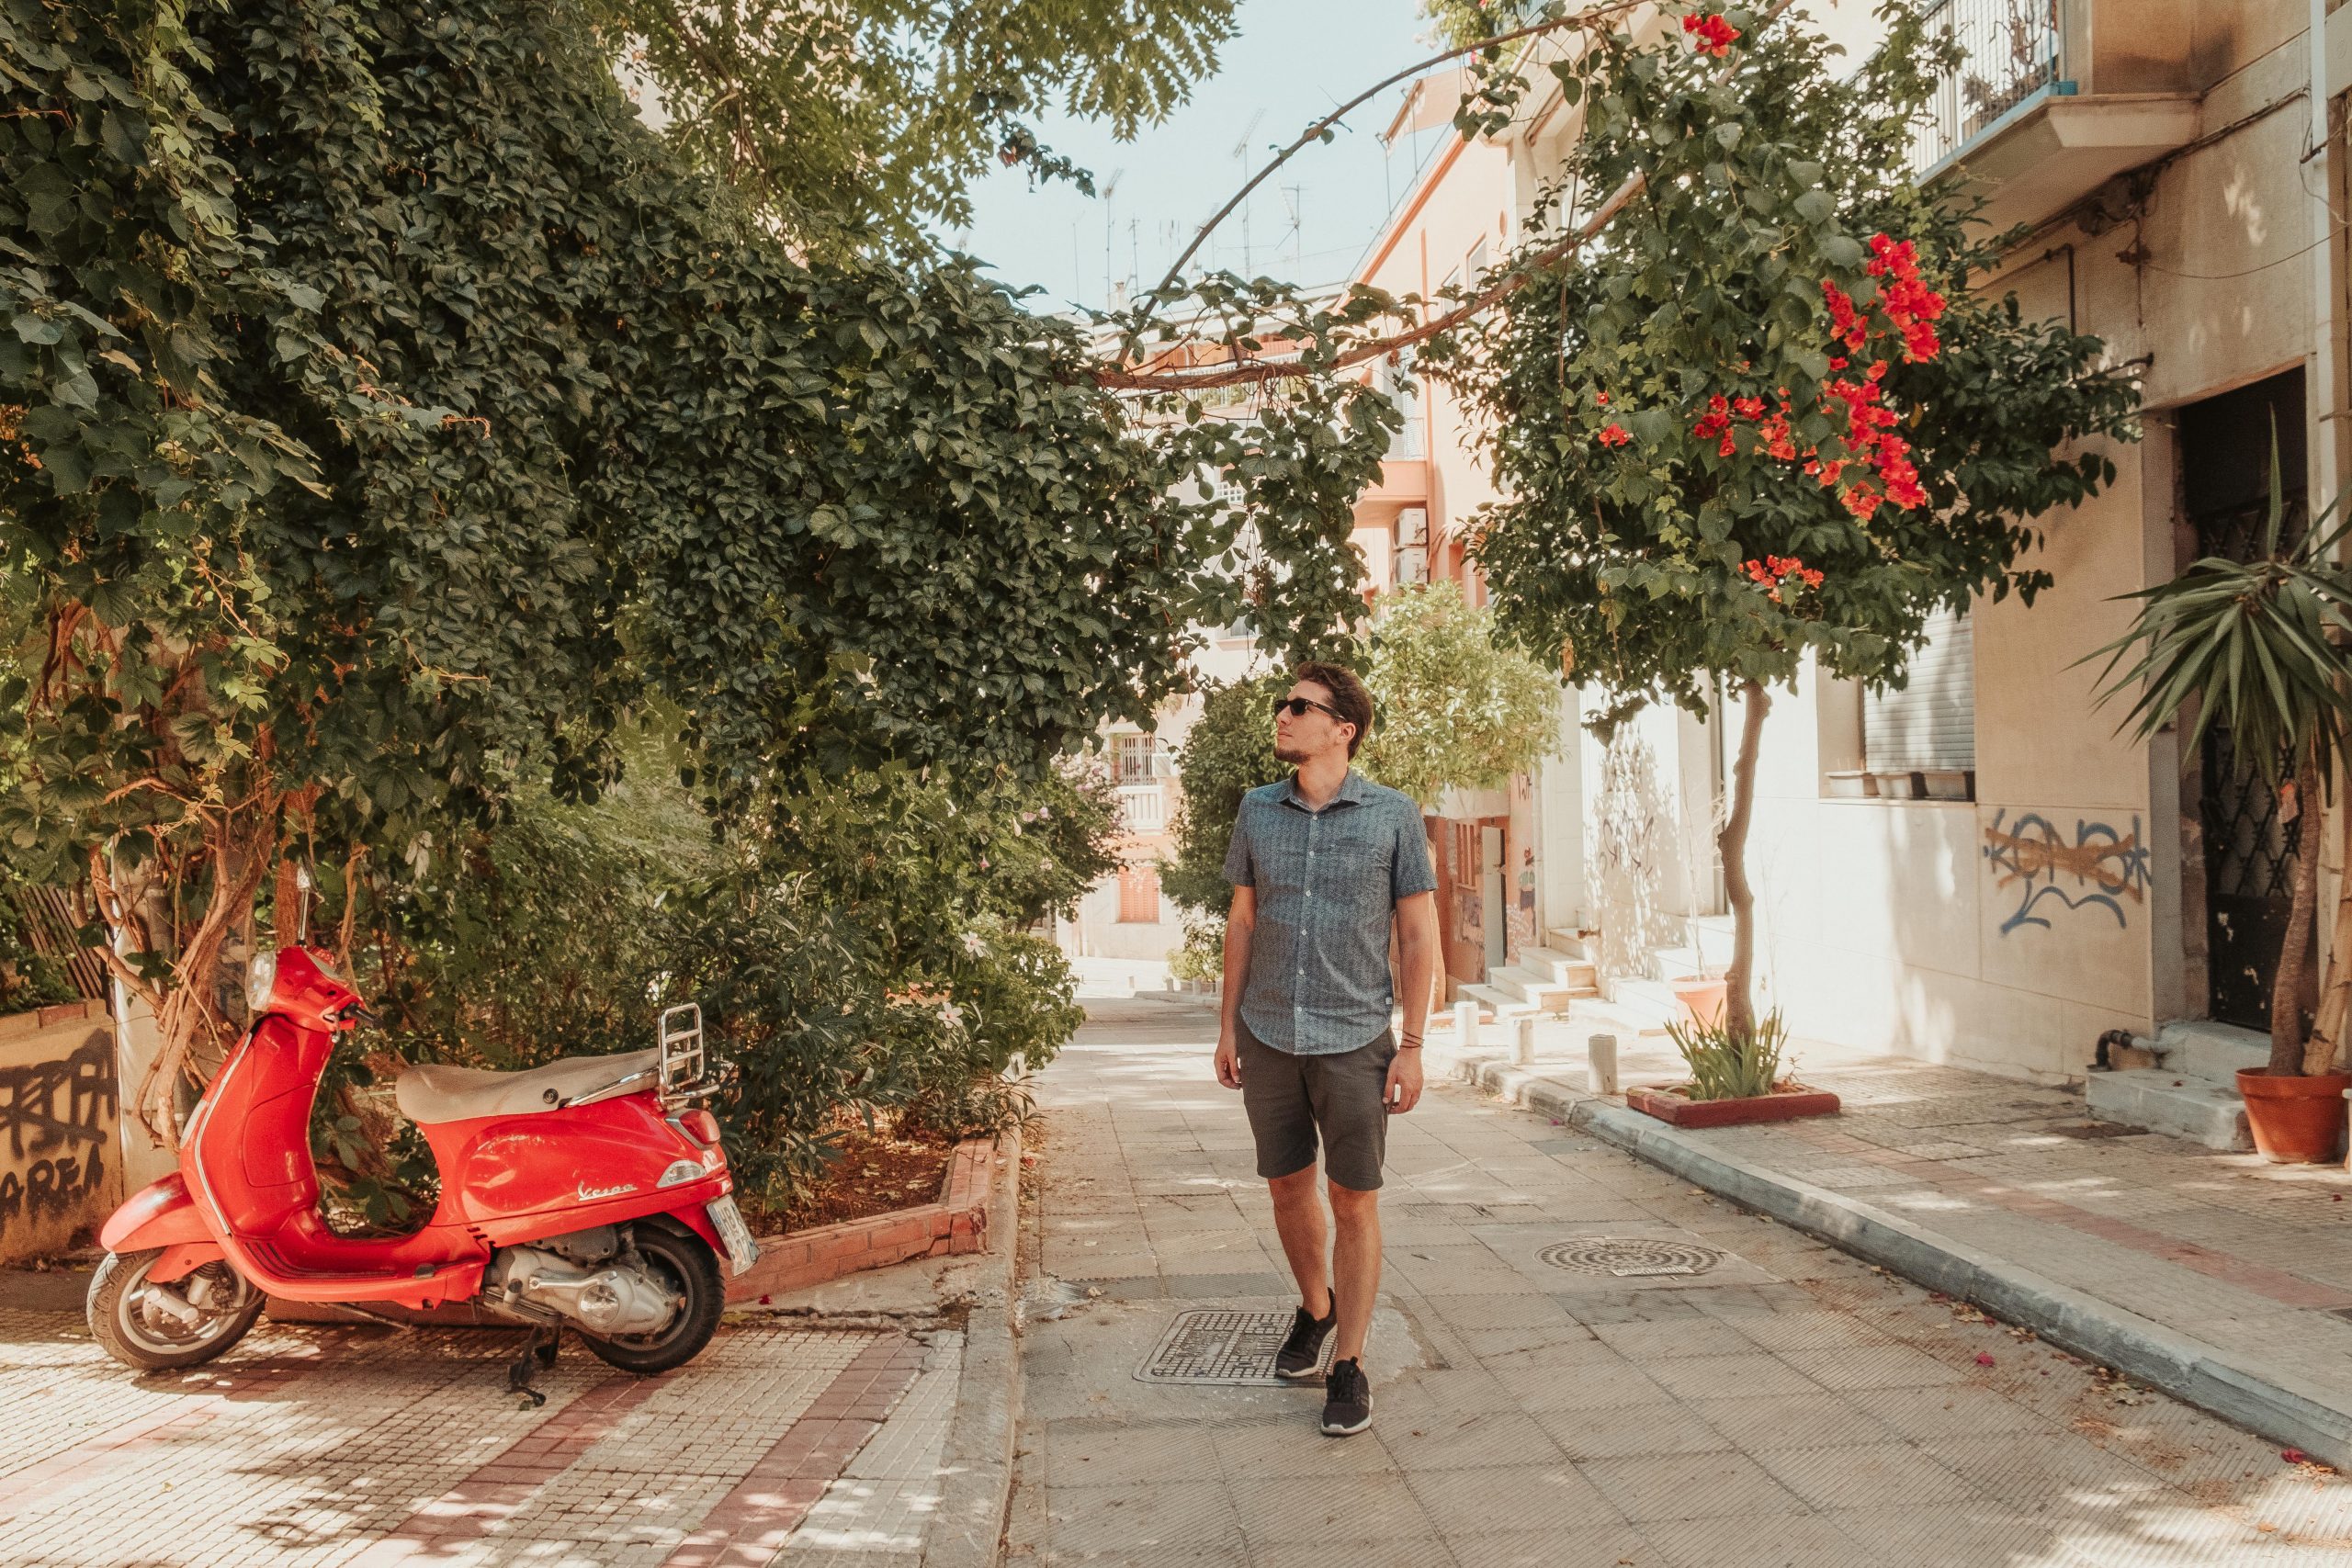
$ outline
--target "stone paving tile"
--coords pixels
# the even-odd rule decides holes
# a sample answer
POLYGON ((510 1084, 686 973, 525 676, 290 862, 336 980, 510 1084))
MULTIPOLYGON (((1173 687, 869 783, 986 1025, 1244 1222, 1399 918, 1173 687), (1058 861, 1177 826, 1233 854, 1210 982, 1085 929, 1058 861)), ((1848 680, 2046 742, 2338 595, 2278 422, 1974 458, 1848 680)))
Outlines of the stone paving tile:
POLYGON ((1521 1532, 1533 1529, 1568 1531, 1623 1524, 1624 1515, 1573 1465, 1560 1464, 1500 1466, 1454 1472, 1434 1472, 1405 1468, 1405 1480, 1449 1540, 1498 1532, 1521 1532))
MULTIPOLYGON (((1374 1430, 1341 1442, 1314 1433, 1317 1390, 1146 1386, 1131 1373, 1174 1311, 1219 1300, 1286 1302, 1262 1190, 1246 1172, 1200 1188, 1201 1149, 1244 1150, 1215 1129, 1239 1106, 1198 1087, 1212 1015, 1148 1033, 1091 1027, 1040 1081, 1043 1213, 1068 1176, 1128 1193, 1117 1252, 1155 1254, 1152 1278, 1029 1323, 1020 1469, 1007 1568, 1069 1562, 1193 1568, 1526 1564, 1604 1568, 2318 1568, 2352 1488, 2329 1477, 2312 1484, 2260 1442, 2187 1408, 2094 1376, 2094 1370, 1604 1147, 1462 1089, 1440 1087, 1393 1133, 1387 1303, 1400 1326, 1374 1340, 1374 1430), (1552 1241, 1589 1235, 1677 1236, 1731 1255, 1715 1274, 1669 1281, 1576 1277, 1534 1260, 1552 1241), (1272 1295, 1175 1296, 1186 1262, 1252 1228, 1273 1272, 1272 1295), (1063 1133, 1117 1126, 1118 1140, 1086 1139, 1081 1160, 1063 1133), (1107 1462, 1114 1486, 1069 1478, 1107 1462)), ((2041 1131, 2015 1100, 2049 1117, 2047 1092, 2008 1086, 1968 1098, 1969 1074, 1936 1073, 1951 1103, 1917 1105, 1895 1074, 1870 1080, 1888 1142, 1838 1138, 1817 1149, 1821 1166, 1868 1166, 1871 1149, 1943 1144, 2027 1154, 2033 1168, 1997 1175, 2089 1200, 2091 1178, 2130 1186, 2140 1168, 2041 1131)), ((1066 1302, 1069 1284, 1044 1259, 1032 1301, 1066 1302)), ((1984 1223, 2038 1236, 2043 1221, 1997 1209, 1984 1223)), ((1218 1282, 1265 1290, 1269 1275, 1238 1270, 1218 1282)), ((2067 1246, 2131 1249, 2068 1229, 2067 1246)))
MULTIPOLYGON (((1888 1562, 1826 1518, 1807 1516, 1777 1516, 1761 1518, 1717 1517, 1644 1525, 1643 1534, 1674 1568, 1720 1568, 1735 1562, 1745 1568, 1889 1568, 1888 1562)), ((1930 1559, 1941 1568, 1962 1568, 1966 1559, 1941 1557, 1930 1559)))
POLYGON ((1806 1505, 1752 1460, 1739 1453, 1708 1453, 1693 1455, 1645 1456, 1586 1461, 1577 1468, 1635 1525, 1719 1517, 1747 1520, 1806 1512, 1806 1505))

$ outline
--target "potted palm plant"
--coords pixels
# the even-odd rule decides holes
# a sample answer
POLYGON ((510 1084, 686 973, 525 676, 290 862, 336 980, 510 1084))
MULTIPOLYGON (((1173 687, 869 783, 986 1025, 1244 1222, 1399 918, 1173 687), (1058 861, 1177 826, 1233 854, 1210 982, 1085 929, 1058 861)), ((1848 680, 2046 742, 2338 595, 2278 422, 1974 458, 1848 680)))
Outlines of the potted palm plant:
MULTIPOLYGON (((2349 526, 2336 519, 2342 496, 2289 538, 2275 435, 2268 501, 2259 552, 2249 561, 2203 557, 2171 581, 2129 595, 2141 604, 2128 634, 2087 657, 2106 657, 2101 704, 2137 687, 2139 695, 2120 726, 2141 739, 2188 717, 2184 750, 2193 751, 2211 725, 2224 726, 2239 765, 2256 769, 2292 804, 2296 854, 2290 916, 2273 976, 2268 1066, 2237 1074, 2252 1133, 2259 1151, 2281 1163, 2317 1163, 2332 1158, 2344 1140, 2348 1076, 2333 1070, 2343 1011, 2335 985, 2308 1038, 2301 1024, 2306 958, 2312 936, 2327 783, 2351 722, 2352 576, 2334 558, 2349 526)), ((2342 899, 2335 928, 2341 940, 2351 902, 2342 899)))

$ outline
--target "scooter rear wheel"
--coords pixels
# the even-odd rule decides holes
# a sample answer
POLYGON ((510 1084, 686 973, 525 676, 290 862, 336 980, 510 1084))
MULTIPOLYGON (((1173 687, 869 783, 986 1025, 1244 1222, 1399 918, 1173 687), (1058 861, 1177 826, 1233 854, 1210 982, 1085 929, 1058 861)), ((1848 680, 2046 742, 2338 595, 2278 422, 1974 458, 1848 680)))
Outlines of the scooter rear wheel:
POLYGON ((88 1324, 98 1345, 116 1359, 141 1371, 186 1368, 212 1359, 234 1346, 251 1328, 265 1306, 265 1295, 224 1261, 209 1262, 180 1280, 164 1284, 148 1278, 163 1249, 107 1255, 93 1275, 86 1306, 88 1324))
POLYGON ((634 1246, 653 1270, 664 1277, 684 1303, 669 1326, 654 1334, 602 1337, 582 1331, 580 1336, 594 1354, 612 1366, 645 1376, 672 1370, 695 1356, 713 1337, 724 1307, 724 1283, 715 1253, 698 1235, 666 1220, 640 1220, 634 1227, 634 1246))

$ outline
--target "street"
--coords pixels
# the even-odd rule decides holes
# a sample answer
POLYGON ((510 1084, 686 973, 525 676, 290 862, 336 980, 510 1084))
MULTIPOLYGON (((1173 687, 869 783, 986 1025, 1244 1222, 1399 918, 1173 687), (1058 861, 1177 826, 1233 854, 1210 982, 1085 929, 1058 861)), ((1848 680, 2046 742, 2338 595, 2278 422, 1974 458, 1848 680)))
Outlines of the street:
POLYGON ((1289 1311, 1293 1300, 1238 1100, 1207 1076, 1216 1018, 1204 1005, 1141 999, 1094 1003, 1091 1025, 1043 1077, 1036 1146, 1044 1150, 1023 1355, 1025 1393, 1007 1561, 1018 1564, 1434 1564, 1765 1565, 2335 1564, 2352 1549, 2352 1486, 2266 1442, 1692 1189, 1632 1157, 1435 1078, 1421 1107, 1392 1132, 1385 1201, 1386 1285, 1366 1361, 1378 1402, 1372 1433, 1335 1441, 1315 1432, 1320 1389, 1150 1383, 1136 1376, 1180 1311, 1216 1307, 1289 1311), (1544 1262, 1548 1248, 1602 1237, 1664 1244, 1705 1272, 1622 1277, 1544 1262))

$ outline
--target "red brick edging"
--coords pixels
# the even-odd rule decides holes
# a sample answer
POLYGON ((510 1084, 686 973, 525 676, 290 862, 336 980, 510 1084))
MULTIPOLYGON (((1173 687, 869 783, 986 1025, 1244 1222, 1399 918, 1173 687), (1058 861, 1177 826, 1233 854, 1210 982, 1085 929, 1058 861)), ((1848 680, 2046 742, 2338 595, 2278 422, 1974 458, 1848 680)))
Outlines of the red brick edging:
POLYGON ((820 1284, 853 1273, 919 1258, 986 1251, 998 1140, 990 1136, 962 1141, 951 1154, 939 1201, 909 1209, 758 1240, 762 1257, 750 1271, 728 1282, 729 1302, 749 1301, 820 1284))

